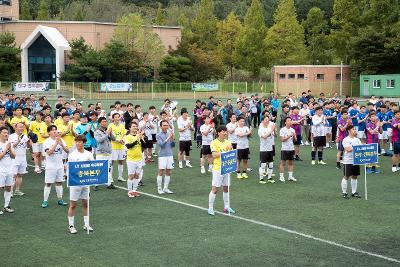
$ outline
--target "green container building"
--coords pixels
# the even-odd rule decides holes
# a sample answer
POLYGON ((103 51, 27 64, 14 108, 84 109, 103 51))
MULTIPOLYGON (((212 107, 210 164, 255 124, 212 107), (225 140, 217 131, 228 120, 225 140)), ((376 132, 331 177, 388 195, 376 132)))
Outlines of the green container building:
POLYGON ((383 75, 360 75, 360 96, 368 97, 372 95, 378 96, 391 97, 400 97, 400 74, 385 74, 383 75))

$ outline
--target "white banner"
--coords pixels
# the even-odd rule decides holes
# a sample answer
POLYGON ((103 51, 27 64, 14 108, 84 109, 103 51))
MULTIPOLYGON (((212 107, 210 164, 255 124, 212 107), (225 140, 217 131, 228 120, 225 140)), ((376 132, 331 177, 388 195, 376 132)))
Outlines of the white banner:
POLYGON ((103 91, 109 92, 126 91, 132 91, 133 87, 131 83, 101 83, 100 86, 100 90, 103 91))
POLYGON ((44 83, 19 83, 13 84, 13 91, 48 91, 49 89, 49 83, 48 83, 42 82, 44 83))
POLYGON ((220 88, 218 88, 218 83, 193 83, 192 86, 192 90, 195 91, 216 91, 220 88))

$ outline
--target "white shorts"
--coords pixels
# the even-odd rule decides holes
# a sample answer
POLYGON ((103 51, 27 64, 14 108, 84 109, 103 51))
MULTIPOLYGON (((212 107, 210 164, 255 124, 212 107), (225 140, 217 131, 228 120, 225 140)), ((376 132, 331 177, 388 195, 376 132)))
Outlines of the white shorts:
POLYGON ((43 142, 42 144, 34 143, 32 145, 32 152, 35 153, 43 153, 43 142))
POLYGON ((12 186, 14 183, 14 179, 12 173, 0 173, 0 187, 8 186, 12 186))
POLYGON ((221 175, 219 170, 212 170, 212 186, 218 187, 225 186, 230 186, 230 174, 227 174, 221 175))
POLYGON ((159 170, 172 169, 174 168, 174 165, 173 156, 169 156, 167 157, 159 157, 158 160, 158 166, 159 170))
POLYGON ((113 161, 120 160, 125 160, 126 156, 126 151, 124 150, 112 150, 112 159, 113 161))
POLYGON ((45 183, 51 184, 54 183, 59 182, 63 182, 64 178, 64 170, 63 165, 61 168, 57 169, 45 169, 45 183))
POLYGON ((366 139, 366 132, 364 131, 358 131, 357 134, 357 138, 362 139, 366 139))
POLYGON ((69 153, 68 153, 63 150, 62 149, 62 154, 63 160, 67 160, 68 158, 69 153))
POLYGON ((108 184, 110 184, 112 182, 111 179, 112 178, 111 173, 112 163, 111 158, 111 154, 107 155, 109 154, 97 154, 96 156, 96 160, 108 160, 109 167, 108 170, 108 184))
POLYGON ((387 131, 387 137, 389 137, 387 138, 392 137, 393 133, 393 129, 392 128, 388 128, 387 131))
POLYGON ((128 175, 140 174, 140 173, 142 169, 142 161, 127 161, 127 169, 128 175))
POLYGON ((325 133, 328 134, 332 134, 332 127, 330 126, 326 126, 325 129, 325 133))
POLYGON ((13 160, 12 170, 12 174, 14 175, 21 174, 26 174, 27 172, 27 164, 26 160, 13 160))
POLYGON ((383 131, 383 132, 381 135, 379 132, 378 136, 379 140, 387 140, 388 138, 388 131, 383 131))
POLYGON ((70 194, 70 201, 77 201, 80 199, 88 199, 89 195, 89 187, 87 186, 72 186, 69 188, 70 194))

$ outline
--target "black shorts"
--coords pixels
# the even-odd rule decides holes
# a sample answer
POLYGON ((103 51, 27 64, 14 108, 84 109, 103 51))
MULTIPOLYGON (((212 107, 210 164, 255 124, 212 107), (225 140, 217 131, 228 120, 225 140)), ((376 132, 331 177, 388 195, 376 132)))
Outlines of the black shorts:
POLYGON ((185 155, 188 156, 189 156, 190 150, 192 144, 190 140, 186 141, 179 141, 179 151, 181 152, 185 152, 185 155))
POLYGON ((156 134, 152 134, 152 140, 153 144, 156 143, 157 143, 156 136, 156 134))
POLYGON ((400 142, 394 142, 393 145, 393 154, 398 155, 396 154, 400 154, 400 142))
POLYGON ((343 152, 344 151, 344 147, 343 146, 342 141, 339 141, 338 146, 338 151, 339 151, 343 152))
POLYGON ((236 143, 232 143, 232 148, 235 149, 237 148, 237 144, 236 143))
POLYGON ((201 155, 210 155, 212 154, 211 150, 210 145, 203 145, 201 149, 201 155))
POLYGON ((153 148, 153 141, 151 140, 146 140, 144 148, 145 147, 146 148, 150 148, 148 149, 153 148))
POLYGON ((273 152, 272 150, 273 153, 274 158, 276 155, 275 145, 273 145, 273 152))
POLYGON ((326 136, 317 136, 313 138, 313 147, 317 147, 315 148, 321 147, 325 147, 326 145, 326 136))
POLYGON ((238 160, 248 160, 249 158, 250 151, 249 148, 245 148, 247 149, 238 149, 237 152, 238 160))
POLYGON ((290 151, 281 151, 281 160, 286 161, 293 161, 294 159, 294 150, 290 151))
POLYGON ((274 161, 274 152, 272 151, 260 151, 260 162, 263 163, 269 163, 274 161))
POLYGON ((295 142, 294 141, 294 145, 301 145, 302 138, 301 133, 300 135, 296 135, 296 139, 297 138, 295 142))
POLYGON ((348 164, 344 164, 344 166, 343 170, 344 176, 348 177, 355 176, 359 176, 360 174, 360 166, 358 165, 348 164))

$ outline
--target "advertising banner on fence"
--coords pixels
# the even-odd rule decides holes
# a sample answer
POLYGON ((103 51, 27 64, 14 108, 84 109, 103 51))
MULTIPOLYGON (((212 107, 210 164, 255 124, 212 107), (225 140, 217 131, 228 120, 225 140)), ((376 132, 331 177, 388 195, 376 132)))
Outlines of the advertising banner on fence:
POLYGON ((41 82, 43 83, 19 83, 13 84, 13 91, 30 91, 35 92, 48 91, 49 89, 49 83, 41 82))
POLYGON ((218 83, 193 83, 192 86, 192 90, 195 91, 215 91, 219 90, 218 83))
POLYGON ((353 153, 354 165, 362 165, 376 163, 378 162, 378 146, 377 142, 372 144, 367 144, 355 146, 353 148, 353 153))
POLYGON ((78 186, 95 185, 104 184, 108 183, 108 160, 96 160, 92 161, 68 162, 68 186, 78 186))
POLYGON ((100 89, 101 91, 110 92, 128 92, 133 91, 133 87, 131 83, 101 83, 100 85, 100 89))
POLYGON ((232 172, 236 172, 237 168, 237 150, 230 150, 232 151, 225 152, 221 152, 220 156, 221 160, 221 175, 227 174, 232 172))

